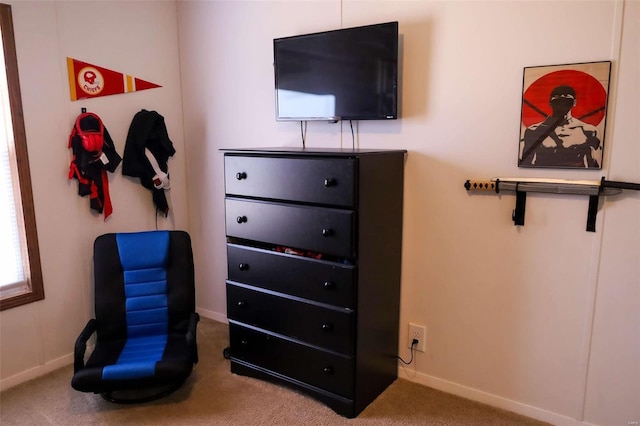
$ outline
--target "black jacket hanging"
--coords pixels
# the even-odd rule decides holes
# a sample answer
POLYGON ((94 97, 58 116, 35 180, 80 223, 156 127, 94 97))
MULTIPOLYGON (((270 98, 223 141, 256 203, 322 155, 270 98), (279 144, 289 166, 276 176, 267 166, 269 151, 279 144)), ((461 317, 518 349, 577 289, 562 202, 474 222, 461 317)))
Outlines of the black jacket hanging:
POLYGON ((164 117, 155 111, 148 111, 143 109, 134 116, 129 129, 124 151, 123 166, 123 175, 140 178, 141 185, 152 191, 152 196, 156 209, 167 215, 169 208, 164 191, 169 188, 168 163, 168 158, 174 155, 175 151, 173 144, 169 137, 164 121, 164 117))
POLYGON ((78 116, 69 138, 68 147, 72 149, 72 158, 68 175, 69 180, 75 178, 78 182, 78 192, 80 196, 90 195, 90 208, 99 213, 104 213, 104 219, 108 218, 113 210, 110 198, 108 180, 106 172, 114 172, 122 159, 116 151, 113 141, 98 115, 91 113, 83 113, 78 116))

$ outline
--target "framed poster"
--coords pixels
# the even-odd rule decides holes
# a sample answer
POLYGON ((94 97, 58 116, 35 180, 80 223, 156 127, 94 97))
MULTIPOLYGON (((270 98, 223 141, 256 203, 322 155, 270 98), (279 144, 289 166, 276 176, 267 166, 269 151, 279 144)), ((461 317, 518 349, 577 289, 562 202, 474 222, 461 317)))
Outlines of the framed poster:
POLYGON ((611 65, 610 61, 531 67, 524 67, 518 162, 518 167, 572 168, 579 169, 602 169, 602 164, 607 105, 611 65))

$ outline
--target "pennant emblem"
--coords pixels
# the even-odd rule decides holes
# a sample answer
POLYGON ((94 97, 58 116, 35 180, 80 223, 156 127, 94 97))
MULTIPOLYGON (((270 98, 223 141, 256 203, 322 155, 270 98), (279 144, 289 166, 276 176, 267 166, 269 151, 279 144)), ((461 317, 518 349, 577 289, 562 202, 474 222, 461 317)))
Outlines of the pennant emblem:
POLYGON ((70 97, 72 101, 83 99, 126 93, 143 90, 161 87, 160 85, 143 80, 132 76, 67 57, 68 74, 70 89, 70 97))

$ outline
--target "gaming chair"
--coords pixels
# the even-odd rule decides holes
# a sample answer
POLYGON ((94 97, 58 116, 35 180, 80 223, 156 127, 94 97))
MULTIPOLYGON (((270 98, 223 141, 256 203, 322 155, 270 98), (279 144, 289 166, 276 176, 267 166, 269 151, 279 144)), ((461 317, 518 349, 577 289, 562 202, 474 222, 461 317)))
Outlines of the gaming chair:
POLYGON ((94 246, 95 318, 90 320, 76 340, 74 352, 74 373, 71 384, 77 391, 99 393, 109 401, 122 403, 143 402, 165 396, 179 388, 190 375, 198 357, 196 339, 196 328, 199 317, 195 310, 194 267, 190 237, 185 231, 151 231, 147 232, 107 234, 97 237, 94 246), (88 339, 96 333, 95 348, 85 364, 84 358, 88 339))

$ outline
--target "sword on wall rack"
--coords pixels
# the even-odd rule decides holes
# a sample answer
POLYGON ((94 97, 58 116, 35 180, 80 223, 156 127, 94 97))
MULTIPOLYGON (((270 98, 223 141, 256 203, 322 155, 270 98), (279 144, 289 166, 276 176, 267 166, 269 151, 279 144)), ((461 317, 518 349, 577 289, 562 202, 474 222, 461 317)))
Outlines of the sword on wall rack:
POLYGON ((516 205, 511 217, 515 224, 523 227, 526 203, 526 192, 589 195, 589 202, 586 231, 595 232, 595 226, 599 197, 618 194, 624 190, 640 190, 640 183, 633 183, 607 180, 603 177, 600 181, 535 178, 493 178, 489 180, 467 180, 464 185, 466 191, 479 191, 500 193, 502 191, 516 191, 516 205))

